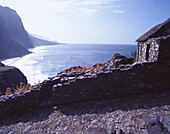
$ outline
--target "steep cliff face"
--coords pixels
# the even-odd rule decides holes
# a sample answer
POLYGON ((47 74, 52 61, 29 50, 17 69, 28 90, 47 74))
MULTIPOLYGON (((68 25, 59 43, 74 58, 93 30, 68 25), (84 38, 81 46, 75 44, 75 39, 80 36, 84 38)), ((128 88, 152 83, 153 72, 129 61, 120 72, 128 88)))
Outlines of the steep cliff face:
POLYGON ((7 37, 12 40, 14 40, 14 41, 19 43, 21 45, 26 48, 32 48, 33 46, 33 44, 30 38, 29 38, 27 33, 26 30, 25 30, 21 19, 15 10, 13 10, 7 7, 4 7, 0 6, 0 36, 3 37, 7 37))
POLYGON ((4 7, 0 6, 0 59, 5 59, 10 58, 23 56, 30 53, 27 49, 28 48, 32 48, 36 46, 51 45, 56 45, 59 43, 55 42, 49 41, 42 39, 37 38, 29 34, 25 29, 23 25, 22 21, 20 17, 15 10, 11 9, 12 8, 4 7))

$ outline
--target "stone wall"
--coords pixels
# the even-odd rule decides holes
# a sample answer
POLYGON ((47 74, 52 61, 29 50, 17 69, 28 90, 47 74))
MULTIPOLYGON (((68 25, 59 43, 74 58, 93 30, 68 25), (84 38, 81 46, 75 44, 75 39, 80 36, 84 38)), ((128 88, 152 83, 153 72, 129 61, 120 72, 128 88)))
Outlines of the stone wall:
POLYGON ((21 114, 29 110, 37 109, 41 107, 42 108, 50 107, 52 103, 51 104, 52 92, 52 88, 54 84, 58 82, 58 81, 50 79, 42 82, 41 84, 34 87, 33 90, 30 90, 25 92, 21 92, 14 94, 13 94, 6 96, 0 96, 0 118, 2 118, 4 116, 9 116, 14 115, 21 114))
POLYGON ((10 95, 8 96, 0 96, 0 116, 9 115, 7 116, 14 115, 24 113, 25 111, 34 109, 42 107, 48 107, 54 105, 64 105, 77 102, 97 100, 104 99, 112 99, 132 95, 150 93, 165 91, 170 89, 170 84, 169 80, 170 72, 169 68, 170 66, 166 66, 157 62, 148 62, 144 63, 139 63, 131 65, 122 65, 116 69, 111 69, 108 71, 91 71, 77 72, 73 72, 69 74, 63 73, 54 77, 52 77, 46 80, 39 85, 35 86, 33 90, 28 91, 10 95))
POLYGON ((163 53, 167 51, 164 50, 168 49, 169 42, 168 44, 167 41, 168 39, 169 41, 170 36, 163 36, 165 37, 153 38, 152 38, 144 42, 140 42, 138 43, 137 56, 137 62, 155 61, 157 61, 159 56, 159 52, 163 53), (147 49, 148 45, 150 49, 149 50, 149 54, 147 59, 146 60, 147 49), (166 45, 167 46, 163 45, 162 41, 166 42, 166 45), (162 47, 163 46, 165 47, 162 47))
POLYGON ((158 41, 159 43, 159 39, 154 38, 152 39, 147 40, 149 41, 143 42, 139 42, 138 44, 137 55, 138 53, 137 62, 144 62, 148 60, 154 60, 156 61, 158 57, 160 43, 159 45, 158 41), (149 52, 149 56, 147 60, 146 58, 147 44, 148 45, 150 46, 149 52))
POLYGON ((73 80, 68 81, 68 80, 64 83, 59 83, 53 86, 53 103, 56 105, 62 105, 79 102, 86 101, 105 99, 111 99, 118 98, 126 96, 133 95, 158 92, 168 90, 170 89, 170 84, 168 80, 166 79, 170 76, 170 72, 169 70, 164 68, 162 65, 158 65, 158 64, 154 62, 152 63, 143 63, 125 66, 120 66, 120 68, 118 69, 112 69, 111 71, 105 72, 98 72, 97 74, 94 72, 87 72, 84 76, 90 75, 87 77, 81 76, 81 75, 76 78, 73 80))

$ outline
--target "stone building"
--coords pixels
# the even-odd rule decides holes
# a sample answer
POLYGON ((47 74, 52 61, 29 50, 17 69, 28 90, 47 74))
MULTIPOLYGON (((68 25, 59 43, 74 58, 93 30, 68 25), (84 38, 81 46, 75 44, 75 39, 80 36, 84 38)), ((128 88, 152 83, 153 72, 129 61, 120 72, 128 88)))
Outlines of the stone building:
POLYGON ((136 61, 138 62, 155 61, 160 61, 164 60, 164 62, 169 62, 169 55, 168 51, 170 52, 169 50, 170 46, 170 18, 169 18, 164 22, 162 23, 157 25, 151 29, 139 38, 138 38, 136 42, 138 42, 137 53, 137 57, 136 61))

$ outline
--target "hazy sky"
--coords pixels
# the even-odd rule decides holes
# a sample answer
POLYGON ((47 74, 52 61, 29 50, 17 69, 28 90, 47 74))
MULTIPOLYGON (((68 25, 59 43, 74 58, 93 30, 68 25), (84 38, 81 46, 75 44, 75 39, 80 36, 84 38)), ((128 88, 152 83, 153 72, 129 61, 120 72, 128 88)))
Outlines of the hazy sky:
POLYGON ((134 44, 136 39, 147 31, 155 25, 160 23, 166 20, 170 15, 170 0, 0 0, 0 5, 9 7, 17 11, 20 16, 21 17, 25 27, 28 32, 44 36, 59 42, 72 43, 96 43, 119 44, 134 44))

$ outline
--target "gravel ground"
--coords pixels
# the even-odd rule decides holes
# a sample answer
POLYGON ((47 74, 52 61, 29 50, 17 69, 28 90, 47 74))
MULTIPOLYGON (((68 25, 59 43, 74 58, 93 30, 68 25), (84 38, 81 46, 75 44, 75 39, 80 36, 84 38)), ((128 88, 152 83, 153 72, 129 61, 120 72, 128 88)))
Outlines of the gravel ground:
POLYGON ((25 133, 32 134, 54 133, 59 134, 85 134, 88 128, 93 127, 99 127, 103 128, 107 131, 113 128, 117 127, 122 129, 124 133, 146 134, 148 133, 146 127, 148 123, 151 119, 158 119, 161 123, 165 116, 170 116, 170 92, 165 92, 160 94, 150 94, 139 96, 131 96, 129 97, 111 100, 104 100, 89 102, 84 102, 76 104, 72 104, 60 107, 55 106, 47 109, 42 109, 29 112, 22 115, 18 115, 17 117, 12 117, 1 119, 0 124, 0 134, 21 134, 25 133))

